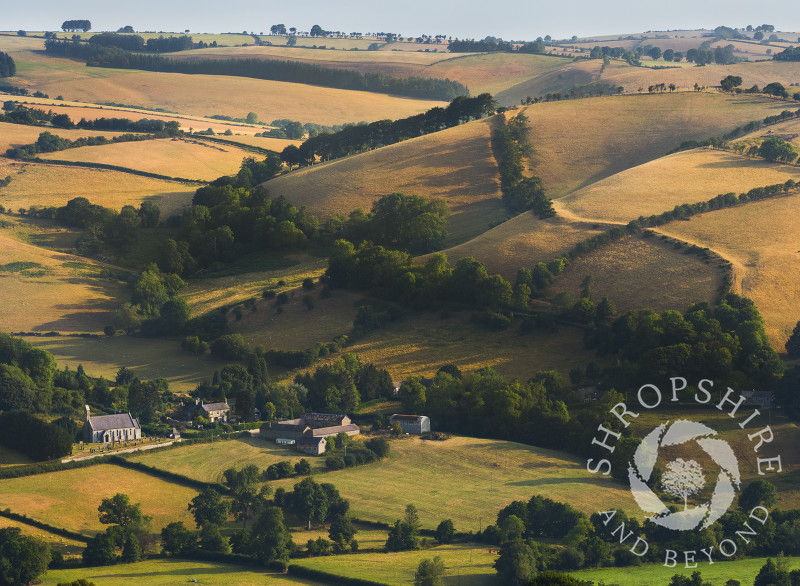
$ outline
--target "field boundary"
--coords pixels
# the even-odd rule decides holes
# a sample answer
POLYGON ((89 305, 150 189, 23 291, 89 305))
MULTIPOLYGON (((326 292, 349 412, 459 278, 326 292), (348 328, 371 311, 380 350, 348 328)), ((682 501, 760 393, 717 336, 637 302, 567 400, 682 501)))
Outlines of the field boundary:
POLYGON ((328 572, 294 564, 288 565, 288 574, 299 577, 311 578, 329 584, 337 585, 370 586, 390 586, 386 583, 356 578, 352 578, 335 574, 328 572))
POLYGON ((93 163, 78 161, 72 161, 53 159, 43 159, 36 157, 31 159, 24 159, 25 162, 31 162, 41 164, 78 167, 102 170, 111 170, 150 178, 195 185, 206 185, 210 183, 204 180, 173 177, 119 166, 101 163, 93 163))
POLYGON ((181 138, 201 139, 200 140, 213 142, 239 148, 241 150, 263 155, 278 154, 277 152, 270 149, 264 148, 230 140, 219 138, 215 136, 203 135, 196 133, 192 133, 181 138))
POLYGON ((147 465, 140 462, 134 462, 126 459, 121 456, 114 455, 109 457, 108 463, 117 466, 153 476, 165 481, 171 482, 191 488, 201 490, 212 488, 221 493, 226 494, 230 492, 229 488, 219 483, 213 483, 197 480, 184 475, 147 465))
POLYGON ((4 517, 48 532, 57 535, 86 543, 90 542, 90 538, 82 534, 58 527, 30 518, 25 515, 12 512, 10 509, 0 510, 0 517, 4 517))

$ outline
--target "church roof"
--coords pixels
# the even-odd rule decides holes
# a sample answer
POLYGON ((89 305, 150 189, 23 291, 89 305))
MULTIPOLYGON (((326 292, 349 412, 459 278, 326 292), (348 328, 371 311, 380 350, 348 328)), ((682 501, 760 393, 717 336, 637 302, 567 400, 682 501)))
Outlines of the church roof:
POLYGON ((140 428, 138 420, 132 417, 130 413, 118 414, 95 416, 90 416, 88 422, 92 430, 99 431, 115 429, 140 428))

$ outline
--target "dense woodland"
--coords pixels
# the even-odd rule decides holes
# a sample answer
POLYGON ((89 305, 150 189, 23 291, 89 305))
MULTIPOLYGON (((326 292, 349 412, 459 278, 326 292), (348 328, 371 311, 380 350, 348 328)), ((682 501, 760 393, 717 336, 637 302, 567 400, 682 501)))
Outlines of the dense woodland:
POLYGON ((16 73, 16 64, 11 56, 4 52, 0 52, 0 78, 7 77, 13 77, 16 73))

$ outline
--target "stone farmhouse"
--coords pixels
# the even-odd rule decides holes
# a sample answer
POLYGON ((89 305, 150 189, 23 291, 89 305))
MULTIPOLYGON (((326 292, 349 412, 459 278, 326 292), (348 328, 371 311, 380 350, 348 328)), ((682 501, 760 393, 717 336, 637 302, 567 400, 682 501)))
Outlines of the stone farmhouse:
POLYGON ((231 409, 229 405, 225 400, 215 403, 206 403, 201 399, 195 399, 194 403, 182 404, 177 417, 183 421, 191 421, 197 416, 201 416, 211 423, 216 421, 227 422, 230 414, 231 409))
POLYGON ((307 413, 299 418, 290 420, 266 422, 260 427, 260 434, 262 438, 273 440, 294 440, 299 451, 318 454, 324 453, 327 441, 323 442, 316 441, 343 432, 350 436, 360 434, 360 428, 351 422, 350 418, 345 415, 317 413, 307 413), (306 451, 310 449, 315 451, 306 451))
POLYGON ((109 443, 141 439, 141 428, 138 420, 132 417, 131 413, 95 416, 90 416, 90 407, 85 405, 85 421, 83 429, 84 441, 88 443, 109 443))
POLYGON ((428 416, 414 415, 393 414, 390 419, 390 424, 398 423, 404 433, 415 434, 420 435, 431 431, 430 420, 428 416))

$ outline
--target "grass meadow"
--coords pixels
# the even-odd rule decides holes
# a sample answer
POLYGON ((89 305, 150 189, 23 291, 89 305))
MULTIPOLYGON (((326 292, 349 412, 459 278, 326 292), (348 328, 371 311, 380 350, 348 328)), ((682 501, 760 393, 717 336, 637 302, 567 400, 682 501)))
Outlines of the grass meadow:
POLYGON ((108 498, 117 493, 129 494, 132 503, 141 503, 142 512, 152 517, 152 533, 159 533, 161 528, 174 521, 183 521, 187 527, 195 525, 193 519, 187 509, 188 502, 197 495, 197 491, 138 472, 108 464, 99 465, 0 481, 0 508, 10 508, 13 512, 26 515, 31 518, 88 535, 104 530, 104 526, 99 522, 97 509, 103 498, 108 498))
POLYGON ((369 334, 348 346, 346 350, 360 356, 362 360, 388 370, 394 380, 403 380, 410 376, 432 377, 442 365, 453 363, 466 373, 488 365, 505 377, 526 380, 540 370, 558 370, 567 381, 569 369, 596 359, 593 353, 582 348, 582 330, 562 326, 555 334, 536 332, 522 336, 518 332, 519 322, 515 321, 506 331, 490 332, 480 329, 469 323, 470 313, 457 313, 443 320, 437 315, 428 313, 408 317, 369 334))
MULTIPOLYGON (((344 498, 349 499, 354 517, 391 523, 402 517, 406 505, 410 503, 417 507, 422 527, 433 529, 444 519, 451 518, 457 531, 476 531, 494 522, 498 511, 513 500, 529 500, 534 493, 570 504, 589 515, 603 507, 616 506, 632 512, 635 506, 628 489, 609 480, 595 478, 586 471, 584 462, 565 453, 511 442, 462 437, 454 437, 445 441, 428 441, 410 437, 391 443, 391 453, 388 459, 365 466, 327 473, 319 477, 319 481, 333 483, 344 498)), ((274 487, 282 486, 288 489, 296 483, 295 479, 271 482, 274 487)))
POLYGON ((4 517, 0 517, 0 529, 15 527, 20 529, 22 534, 30 536, 45 542, 54 550, 59 552, 66 556, 71 556, 80 555, 85 547, 85 543, 80 541, 69 539, 32 526, 9 519, 4 517))
POLYGON ((321 586, 322 583, 263 570, 256 566, 239 566, 230 564, 165 558, 145 561, 132 564, 121 564, 112 566, 55 570, 50 570, 39 578, 44 586, 53 586, 64 582, 68 583, 83 578, 98 586, 132 585, 141 586, 172 586, 179 582, 196 582, 202 584, 213 584, 223 586, 262 586, 263 584, 321 586))
MULTIPOLYGON (((693 572, 701 572, 704 583, 708 582, 714 586, 724 586, 728 580, 733 579, 737 580, 744 584, 752 584, 760 569, 766 562, 768 558, 752 558, 728 562, 710 564, 704 563, 699 563, 697 568, 688 569, 679 564, 673 568, 664 567, 663 564, 646 564, 641 566, 606 568, 572 572, 571 575, 581 580, 592 581, 598 584, 603 583, 609 586, 639 586, 643 584, 668 584, 674 574, 690 577, 693 572)), ((788 557, 786 561, 790 570, 800 568, 800 558, 788 557)))
POLYGON ((373 202, 383 195, 399 192, 444 200, 450 209, 451 240, 462 240, 485 231, 490 224, 506 218, 506 212, 500 201, 499 178, 490 143, 493 120, 485 119, 429 135, 405 141, 376 150, 297 170, 268 181, 266 185, 273 196, 283 195, 296 206, 304 205, 323 220, 339 213, 347 215, 357 207, 369 211, 373 202))
POLYGON ((800 316, 797 311, 800 294, 796 285, 800 276, 800 259, 796 234, 800 219, 800 195, 789 195, 695 216, 690 222, 673 222, 660 228, 659 232, 714 250, 733 262, 737 269, 736 290, 754 301, 765 320, 766 331, 774 348, 783 352, 785 343, 800 316))
POLYGON ((545 292, 545 296, 553 296, 562 291, 569 291, 574 301, 580 297, 581 283, 590 274, 594 282, 594 299, 598 301, 607 295, 615 304, 619 315, 631 310, 649 308, 660 312, 670 309, 684 311, 692 303, 706 302, 713 305, 718 297, 718 291, 725 272, 717 262, 703 260, 695 254, 684 254, 685 249, 677 250, 671 245, 654 238, 646 239, 628 236, 621 240, 599 248, 573 261, 545 292))
POLYGON ((195 479, 207 482, 220 482, 223 478, 222 473, 230 467, 240 469, 252 463, 262 470, 275 463, 286 460, 294 463, 305 457, 312 465, 316 471, 324 471, 324 459, 305 456, 292 447, 288 448, 279 446, 274 442, 254 437, 175 447, 170 449, 151 453, 143 452, 133 455, 129 459, 162 469, 185 475, 195 479))
POLYGON ((231 145, 221 145, 188 138, 166 139, 118 143, 108 145, 80 147, 57 152, 40 155, 42 159, 51 159, 116 165, 171 177, 211 181, 223 175, 233 175, 239 170, 242 160, 253 154, 231 145))

